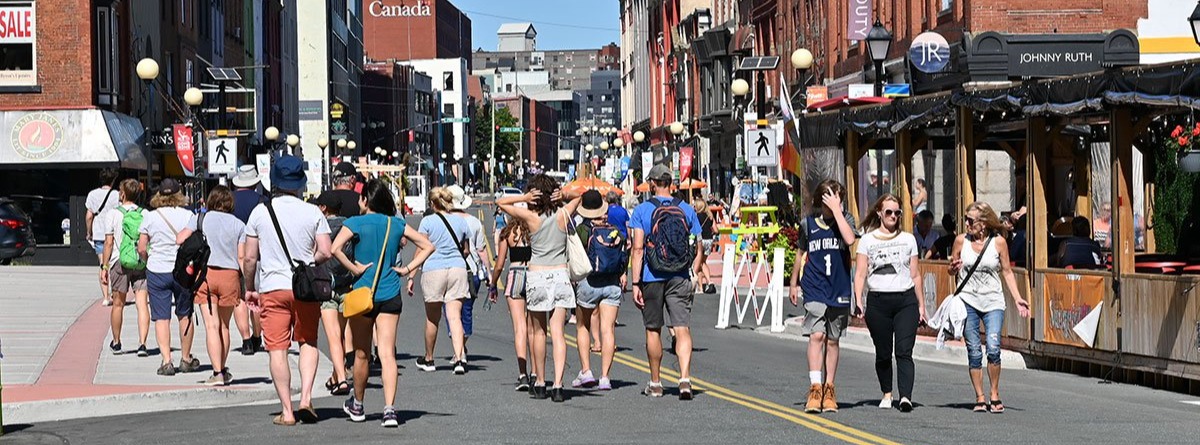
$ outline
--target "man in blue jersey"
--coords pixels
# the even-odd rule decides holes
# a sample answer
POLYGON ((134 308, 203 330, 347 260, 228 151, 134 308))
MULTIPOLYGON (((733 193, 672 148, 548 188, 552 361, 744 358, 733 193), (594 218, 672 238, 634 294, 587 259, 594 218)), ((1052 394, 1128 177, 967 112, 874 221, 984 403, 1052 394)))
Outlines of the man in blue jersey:
POLYGON ((847 326, 853 300, 850 269, 850 247, 856 240, 853 217, 845 212, 841 204, 846 195, 843 186, 835 180, 826 180, 817 186, 812 197, 813 214, 801 220, 797 242, 798 256, 792 271, 790 298, 793 305, 797 305, 802 292, 806 314, 802 329, 804 335, 810 337, 807 353, 809 367, 810 385, 805 411, 809 413, 834 412, 838 409, 834 384, 839 355, 839 340, 847 326))

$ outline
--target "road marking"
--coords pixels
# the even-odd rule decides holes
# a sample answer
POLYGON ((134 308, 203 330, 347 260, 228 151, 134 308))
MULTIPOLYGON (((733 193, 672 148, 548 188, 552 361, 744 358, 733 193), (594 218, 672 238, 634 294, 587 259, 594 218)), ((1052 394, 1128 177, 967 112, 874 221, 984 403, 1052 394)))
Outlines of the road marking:
POLYGON ((1181 401, 1181 403, 1195 405, 1200 406, 1200 401, 1181 401))
MULTIPOLYGON (((786 420, 823 434, 851 443, 863 445, 877 444, 884 445, 900 445, 897 443, 831 420, 805 413, 799 410, 747 395, 700 379, 693 376, 689 378, 694 389, 703 391, 708 395, 786 420)), ((650 374, 649 363, 626 353, 616 352, 614 356, 614 361, 639 371, 650 374)), ((663 366, 660 371, 663 378, 672 383, 678 383, 679 373, 663 366)), ((569 346, 578 348, 575 336, 565 335, 569 346)))

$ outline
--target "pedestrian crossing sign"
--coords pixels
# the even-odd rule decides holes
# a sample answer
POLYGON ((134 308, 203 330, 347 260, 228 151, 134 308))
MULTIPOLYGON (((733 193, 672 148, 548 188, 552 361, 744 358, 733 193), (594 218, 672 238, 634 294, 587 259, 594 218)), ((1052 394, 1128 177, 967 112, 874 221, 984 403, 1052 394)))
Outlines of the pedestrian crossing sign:
POLYGON ((213 138, 208 141, 207 163, 208 173, 213 174, 220 174, 231 175, 235 173, 237 168, 237 138, 213 138))
POLYGON ((747 137, 744 143, 746 151, 746 158, 749 166, 774 166, 778 164, 777 157, 778 153, 776 141, 776 132, 774 128, 768 127, 761 129, 754 129, 746 131, 747 137))

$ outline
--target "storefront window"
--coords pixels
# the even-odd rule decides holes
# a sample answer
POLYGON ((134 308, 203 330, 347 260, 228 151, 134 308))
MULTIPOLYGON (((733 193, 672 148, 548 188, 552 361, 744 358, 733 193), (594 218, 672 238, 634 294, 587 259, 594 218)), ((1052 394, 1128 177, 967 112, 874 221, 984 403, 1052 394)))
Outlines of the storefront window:
POLYGON ((956 210, 957 206, 957 187, 956 168, 954 160, 953 139, 947 137, 944 144, 935 139, 925 146, 917 148, 913 156, 910 190, 914 219, 924 210, 932 213, 934 220, 934 227, 942 233, 948 233, 956 231, 955 223, 948 228, 944 226, 942 221, 957 220, 956 210))

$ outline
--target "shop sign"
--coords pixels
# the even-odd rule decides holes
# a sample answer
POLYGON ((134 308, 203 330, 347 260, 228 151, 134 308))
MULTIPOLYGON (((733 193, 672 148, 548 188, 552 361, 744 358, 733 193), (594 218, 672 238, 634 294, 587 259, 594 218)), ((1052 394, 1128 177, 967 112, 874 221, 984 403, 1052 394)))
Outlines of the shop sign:
POLYGON ((345 111, 345 106, 339 102, 335 102, 330 105, 330 117, 333 119, 341 119, 345 111))
POLYGON ((950 46, 944 37, 935 32, 925 32, 915 37, 909 49, 909 58, 915 68, 923 73, 934 73, 941 72, 950 61, 950 46))
POLYGON ((386 5, 384 1, 376 0, 369 4, 368 11, 373 17, 428 17, 432 15, 430 6, 422 1, 418 1, 415 5, 386 5))
POLYGON ((1110 67, 1138 65, 1140 58, 1140 51, 1137 37, 1127 30, 1118 30, 1105 34, 1068 34, 1016 35, 985 32, 973 38, 970 44, 969 69, 973 80, 1005 80, 1013 78, 1041 78, 1072 75, 1103 70, 1110 67))
POLYGON ((34 4, 30 1, 23 2, 7 3, 0 7, 0 53, 0 86, 22 86, 37 85, 36 69, 37 58, 36 49, 36 16, 34 4))
POLYGON ((873 84, 857 83, 848 85, 848 90, 847 97, 850 99, 854 99, 864 97, 871 97, 875 95, 875 88, 873 84))
POLYGON ((323 101, 319 100, 302 100, 298 102, 298 110, 299 120, 303 121, 310 120, 323 120, 323 101))
POLYGON ((866 37, 873 25, 871 20, 872 6, 872 0, 851 0, 847 2, 848 12, 847 16, 848 18, 848 40, 855 41, 864 41, 866 37))
POLYGON ((814 104, 828 100, 829 96, 829 91, 827 86, 809 86, 806 90, 806 106, 810 107, 814 104))

